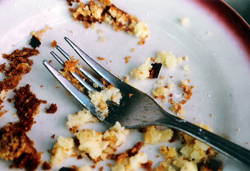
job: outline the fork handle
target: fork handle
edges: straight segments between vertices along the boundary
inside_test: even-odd
[[[249,150],[238,145],[215,134],[197,126],[189,122],[174,116],[170,116],[174,117],[169,120],[164,120],[164,119],[155,121],[160,125],[164,125],[169,127],[174,128],[183,132],[205,143],[217,150],[217,151],[222,153],[242,163],[243,163],[249,167],[250,167],[250,152]]]

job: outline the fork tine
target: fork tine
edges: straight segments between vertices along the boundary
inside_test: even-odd
[[[79,90],[73,85],[62,75],[52,66],[45,60],[44,59],[43,63],[45,66],[59,82],[74,96],[83,106],[87,108],[87,106],[93,105],[90,102],[89,98]]]
[[[71,73],[73,77],[77,79],[80,83],[81,85],[85,87],[88,91],[96,91],[92,86],[82,79],[79,75],[75,73]],[[51,54],[63,67],[65,66],[65,62],[54,52],[52,50]]]
[[[64,67],[65,63],[55,52],[52,51],[50,52],[53,57]]]
[[[81,67],[79,67],[80,70],[92,83],[97,85],[98,87],[103,88],[104,88],[104,85],[97,79],[89,73],[84,69]],[[59,46],[57,44],[56,49],[68,60],[70,60],[70,56]]]
[[[101,120],[103,120],[104,119],[99,112],[96,111],[95,107],[90,101],[89,97],[79,90],[70,82],[62,75],[52,66],[50,65],[48,61],[44,60],[43,63],[44,65],[52,74],[65,88],[69,92],[86,108],[91,111],[91,113],[95,115],[95,116]]]
[[[57,44],[56,49],[68,60],[70,60],[70,56],[59,46]]]
[[[118,78],[113,75],[108,71],[105,69],[90,57],[82,50],[69,39],[66,37],[64,38],[76,52],[94,71],[100,76],[106,80],[110,83],[112,83],[116,86],[121,82]]]

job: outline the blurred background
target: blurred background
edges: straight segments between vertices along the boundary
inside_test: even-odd
[[[224,0],[224,2],[225,2],[229,5],[239,14],[240,14],[247,23],[250,24],[250,0]]]

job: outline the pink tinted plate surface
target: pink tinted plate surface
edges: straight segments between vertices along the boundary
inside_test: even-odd
[[[97,29],[85,29],[83,25],[79,24],[72,19],[65,0],[38,0],[29,2],[22,0],[0,1],[0,21],[1,25],[0,32],[0,53],[10,53],[17,48],[29,47],[30,31],[43,29],[47,23],[52,29],[46,32],[42,39],[42,45],[38,48],[41,54],[34,58],[34,66],[30,74],[24,76],[20,86],[30,83],[32,91],[41,99],[47,100],[49,104],[41,106],[41,113],[35,117],[36,123],[28,135],[34,142],[38,151],[43,151],[42,159],[46,161],[50,160],[50,156],[47,152],[53,145],[56,140],[50,138],[54,133],[57,138],[59,135],[72,136],[65,124],[67,120],[67,115],[77,112],[83,107],[75,100],[67,95],[62,87],[58,89],[59,84],[49,73],[42,64],[43,59],[53,60],[53,65],[59,69],[59,65],[48,52],[54,50],[50,45],[53,40],[57,41],[59,45],[72,55],[78,57],[63,39],[64,35],[68,37],[81,47],[91,56],[95,59],[99,56],[108,59],[99,63],[116,75],[121,77],[128,75],[129,71],[144,62],[147,57],[156,56],[157,52],[164,50],[172,52],[177,56],[188,56],[189,60],[184,62],[172,69],[163,68],[159,76],[164,76],[166,81],[169,79],[177,85],[184,79],[191,79],[190,85],[195,86],[193,98],[185,105],[186,112],[185,119],[195,123],[204,123],[210,125],[216,133],[235,142],[244,147],[250,149],[247,144],[250,140],[248,131],[250,127],[249,103],[250,99],[250,70],[249,59],[250,35],[249,26],[233,11],[227,5],[220,1],[177,0],[175,1],[167,0],[149,1],[151,0],[124,1],[112,0],[116,6],[146,22],[150,31],[150,37],[146,40],[146,44],[142,46],[138,45],[139,39],[123,32],[117,32],[105,24],[97,25]],[[154,146],[149,145],[141,150],[148,153],[149,159],[153,160],[156,167],[162,158],[157,158],[159,147],[165,145],[180,147],[180,142],[165,143]],[[246,167],[222,155],[218,155],[218,159],[222,161],[225,171],[233,171],[237,170],[248,171]],[[131,130],[128,140],[117,152],[121,152],[131,147],[138,141],[143,141],[143,136],[136,130]],[[131,82],[142,91],[150,93],[152,86],[157,80],[149,80],[139,81],[131,78]],[[63,166],[81,166],[85,164],[94,165],[89,159],[77,160],[71,158],[66,160],[59,166],[51,170],[57,170]],[[6,103],[5,108],[11,110],[0,119],[0,127],[11,121],[15,121],[13,104]],[[46,115],[43,109],[52,103],[56,103],[59,108],[57,113],[53,115]],[[95,125],[88,124],[83,128],[90,128],[100,131],[107,129],[106,125],[100,123]],[[6,171],[11,162],[0,160],[1,170]],[[189,17],[191,22],[186,25],[181,25],[179,19],[183,17]],[[173,89],[174,100],[180,100],[180,91]],[[169,111],[170,104],[158,101],[165,109]],[[124,56],[132,56],[129,63],[125,64]],[[188,65],[191,71],[187,72],[182,69],[182,65]],[[100,36],[104,36],[108,39],[103,43],[99,43]],[[107,171],[111,169],[106,166],[110,161],[101,163]],[[102,35],[97,34],[99,28],[103,31]],[[130,52],[134,48],[136,52]],[[2,58],[1,63],[6,62]],[[13,93],[8,94],[12,97]]]

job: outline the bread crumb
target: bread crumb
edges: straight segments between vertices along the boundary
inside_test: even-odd
[[[190,80],[182,80],[182,82],[179,86],[184,92],[183,98],[184,97],[188,100],[190,100],[193,94],[192,89],[195,87],[193,86],[189,86],[188,83],[189,85]]]
[[[156,62],[164,64],[167,68],[172,68],[176,66],[178,61],[177,62],[177,58],[173,54],[172,52],[163,51],[159,51],[157,55],[155,61]]]
[[[57,45],[57,43],[54,39],[51,44],[51,47],[55,48]]]
[[[62,136],[59,136],[57,139],[57,140],[53,147],[51,159],[50,164],[51,162],[51,166],[55,166],[61,164],[64,159],[69,157],[73,154],[74,140],[70,137],[67,138]]]
[[[78,3],[81,5],[74,9],[70,7],[70,12],[71,12],[74,19],[74,20],[83,22],[83,23],[86,29],[87,28],[91,27],[96,24],[95,23],[99,22],[100,23],[105,22],[108,24],[112,25],[114,30],[118,31],[122,31],[123,30],[130,34],[133,34],[141,39],[139,43],[140,44],[145,44],[145,40],[149,35],[149,33],[148,28],[146,23],[142,21],[138,21],[136,17],[129,14],[118,8],[113,4],[110,4],[111,0],[98,0],[105,5],[102,5],[98,4],[93,1],[89,1],[89,3],[88,4]]]
[[[105,5],[110,5],[112,1],[113,0],[97,0],[99,1]]]
[[[56,113],[57,109],[58,109],[56,104],[54,103],[52,103],[49,108],[47,108],[45,109],[46,113],[51,113],[52,114]]]
[[[171,90],[173,89],[177,86],[172,82],[170,81],[169,80],[167,85],[170,91]]]
[[[73,128],[78,129],[78,128],[86,123],[90,122],[92,123],[96,123],[100,121],[92,114],[91,114],[89,110],[85,109],[84,109],[82,110],[81,110],[74,114],[69,114],[67,118],[68,118],[68,122],[67,120],[66,124],[68,128]]]
[[[97,59],[103,61],[101,60],[106,60],[106,58],[102,57],[97,57]]]
[[[101,43],[105,42],[106,41],[106,37],[102,36],[101,36],[98,42]]]
[[[162,130],[158,129],[157,130],[155,126],[150,126],[146,128],[145,139],[145,143],[153,144],[157,144],[161,142],[166,142],[170,141],[173,135],[173,131],[170,129]]]
[[[186,25],[190,23],[190,18],[186,17],[182,17],[184,18],[180,18],[180,21],[181,25]]]
[[[128,84],[130,84],[129,80],[130,80],[129,76],[127,75],[128,76],[124,76],[123,81]]]
[[[176,113],[177,114],[184,114],[187,112],[183,109],[183,105],[178,103],[179,102],[174,102],[172,107],[170,107],[170,110]]]
[[[86,165],[83,165],[85,166],[81,166],[80,169],[79,167],[77,171],[91,171],[92,170],[90,166]]]
[[[103,31],[100,29],[98,29],[98,33],[101,34],[103,34]]]
[[[185,71],[190,72],[189,66],[188,65],[184,65],[183,68]]]
[[[207,35],[211,36],[212,34],[212,32],[208,31],[207,30]]]
[[[133,69],[134,70],[130,71],[130,75],[134,76],[137,79],[143,80],[149,77],[150,72],[149,71],[152,67],[152,65],[150,63],[150,59],[151,58],[147,57],[146,61],[137,68]]]
[[[122,97],[122,96],[119,89],[113,86],[108,86],[108,87],[99,92],[100,91],[90,92],[89,93],[90,100],[96,108],[97,111],[101,112],[101,116],[103,119],[108,116],[108,106],[106,102],[107,100],[112,101],[119,105],[120,101],[120,100]]]
[[[132,57],[131,56],[127,56],[126,58],[125,56],[125,63],[128,63],[129,61]]]

